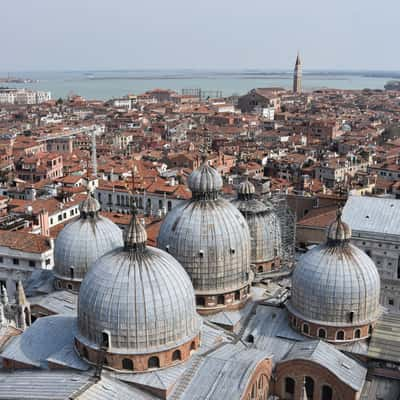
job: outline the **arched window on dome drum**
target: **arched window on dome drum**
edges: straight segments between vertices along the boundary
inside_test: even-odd
[[[101,346],[105,348],[109,348],[110,342],[109,338],[109,334],[107,332],[103,331],[102,334],[102,341]]]
[[[240,300],[240,291],[236,291],[235,294],[235,300]]]
[[[344,340],[345,336],[344,331],[340,330],[342,331],[338,331],[336,334],[336,340]]]
[[[224,295],[219,295],[218,298],[218,304],[225,304],[225,299]]]
[[[360,329],[356,329],[354,333],[354,337],[355,339],[359,339],[361,336],[361,331]]]
[[[196,305],[202,307],[206,306],[205,305],[205,298],[203,297],[196,297]]]
[[[307,376],[305,378],[305,387],[308,399],[309,400],[313,400],[314,394],[314,381],[311,377]]]
[[[333,392],[331,388],[332,387],[326,386],[328,385],[323,385],[322,387],[321,400],[332,400],[333,398]]]
[[[132,360],[130,359],[126,358],[122,360],[122,368],[126,370],[132,370],[133,372],[134,368],[134,365]]]
[[[259,266],[258,268],[258,272],[261,273],[263,272],[263,266]]]
[[[304,334],[309,334],[309,325],[305,323],[303,323],[302,330]]]
[[[179,350],[175,350],[172,355],[172,361],[176,361],[181,360],[181,351]]]
[[[254,336],[251,334],[249,334],[246,339],[247,342],[250,343],[254,343]]]
[[[370,336],[372,333],[372,331],[373,329],[371,324],[369,327],[369,332],[368,332]]]
[[[196,345],[195,341],[192,341],[191,344],[190,348],[191,352],[192,350],[196,350]]]
[[[150,369],[155,368],[159,368],[160,366],[159,358],[155,356],[148,358],[148,368]]]
[[[291,377],[286,377],[285,380],[285,395],[291,395],[290,399],[294,397],[295,391],[295,383],[294,379],[290,378]]]
[[[318,337],[321,338],[326,338],[326,330],[323,328],[319,328],[318,331]]]

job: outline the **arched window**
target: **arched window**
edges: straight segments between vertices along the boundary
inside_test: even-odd
[[[107,332],[103,331],[102,334],[102,347],[109,348],[110,341],[109,338],[109,334]]]
[[[332,400],[333,396],[333,393],[331,387],[327,386],[328,385],[323,385],[322,387],[321,400]]]
[[[203,297],[196,296],[196,305],[202,307],[206,306],[205,305],[205,298]]]
[[[176,361],[181,360],[181,351],[179,350],[175,350],[172,355],[172,361]]]
[[[318,337],[321,338],[326,338],[326,330],[323,328],[319,328],[318,331]]]
[[[303,324],[302,330],[304,334],[309,334],[309,328],[308,324],[304,323]]]
[[[219,295],[218,298],[218,304],[225,304],[225,299],[224,295]]]
[[[196,345],[195,341],[192,341],[191,344],[190,348],[191,352],[192,350],[196,350]]]
[[[336,334],[336,340],[344,340],[345,336],[344,331],[340,330],[342,331],[338,331]]]
[[[170,211],[171,211],[172,207],[172,205],[171,201],[168,201],[167,204],[167,210]]]
[[[311,377],[307,376],[305,378],[305,387],[308,400],[313,400],[314,392],[314,381]]]
[[[361,331],[360,329],[356,329],[354,333],[354,337],[355,339],[359,339],[361,336]]]
[[[148,358],[148,367],[149,369],[154,368],[159,368],[160,366],[159,358],[155,356]]]
[[[72,266],[70,269],[70,278],[73,279],[74,279],[74,269]]]
[[[254,343],[254,336],[251,334],[249,334],[246,339],[247,342],[250,343]]]
[[[369,332],[368,332],[370,336],[372,333],[372,331],[373,329],[371,324],[369,327]]]
[[[291,377],[286,377],[285,380],[285,394],[293,395],[294,397],[295,391],[295,383],[294,379],[290,378]]]
[[[236,291],[235,294],[235,300],[240,300],[240,291]]]
[[[83,350],[83,356],[86,360],[87,359],[89,358],[88,353],[88,351],[86,347],[84,347]]]
[[[132,360],[127,358],[124,358],[122,361],[122,368],[126,370],[134,370],[134,365]]]
[[[258,272],[261,273],[263,272],[263,266],[262,265],[258,267]]]

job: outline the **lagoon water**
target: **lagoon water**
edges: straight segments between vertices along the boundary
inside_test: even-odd
[[[9,73],[9,76],[33,79],[39,82],[24,84],[2,84],[8,87],[24,87],[39,90],[51,91],[53,98],[65,97],[72,94],[77,94],[89,99],[99,99],[104,100],[116,97],[120,97],[130,93],[138,94],[156,88],[171,89],[181,93],[181,89],[195,89],[199,88],[205,91],[221,91],[224,96],[245,93],[255,87],[282,87],[289,89],[292,85],[292,72],[234,71],[202,71],[182,70],[176,71],[146,70],[122,71],[76,71],[54,72],[28,72]],[[367,73],[306,72],[303,76],[303,90],[311,90],[321,88],[356,89],[382,89],[389,78],[372,76]],[[6,75],[0,73],[2,77]]]

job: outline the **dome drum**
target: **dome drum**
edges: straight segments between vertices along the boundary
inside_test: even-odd
[[[224,293],[212,294],[204,292],[202,295],[198,291],[196,295],[196,300],[197,310],[199,314],[204,315],[209,315],[218,312],[223,309],[230,310],[236,310],[242,308],[250,298],[250,285],[246,285],[241,289],[229,292]]]
[[[281,265],[281,259],[280,257],[276,257],[272,259],[272,260],[264,262],[257,262],[253,264],[252,264],[254,271],[254,272],[259,274],[273,272],[280,269]]]
[[[104,367],[110,369],[120,372],[146,372],[150,370],[166,368],[186,361],[190,358],[191,354],[199,348],[200,344],[200,336],[199,334],[191,339],[175,347],[157,352],[138,354],[115,352],[111,349],[106,351],[104,355]],[[96,365],[102,355],[99,346],[89,345],[85,338],[75,337],[75,348],[79,355],[90,363]]]
[[[380,278],[376,266],[369,256],[360,249],[350,243],[351,233],[350,227],[342,222],[340,211],[336,220],[329,228],[326,243],[315,247],[300,257],[292,276],[292,282],[291,297],[287,307],[292,320],[292,325],[305,335],[338,342],[356,340],[369,336],[381,312],[380,300]]]
[[[291,327],[305,336],[316,338],[332,343],[343,343],[356,341],[369,338],[375,325],[375,321],[370,321],[372,322],[356,325],[328,325],[322,322],[311,322],[301,318],[292,313],[289,306],[289,319]]]

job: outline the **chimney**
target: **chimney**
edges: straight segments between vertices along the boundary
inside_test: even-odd
[[[49,222],[48,211],[42,209],[40,213],[39,214],[39,218],[40,232],[42,236],[50,237],[49,225]]]

